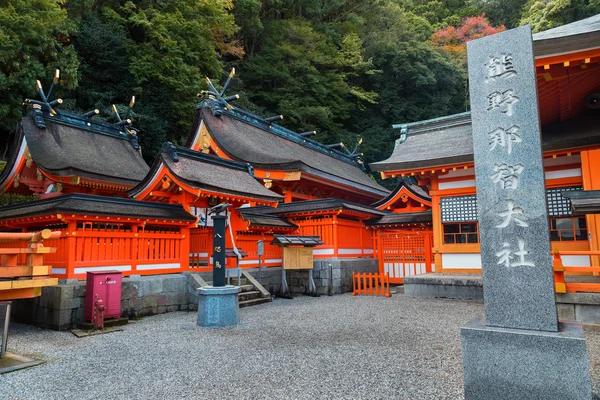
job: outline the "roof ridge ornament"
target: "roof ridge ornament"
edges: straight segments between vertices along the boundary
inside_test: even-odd
[[[167,153],[171,159],[175,162],[179,162],[179,158],[177,152],[177,147],[171,142],[164,142],[162,149],[161,147],[161,152]]]
[[[63,103],[62,99],[58,98],[54,100],[50,100],[53,91],[56,85],[58,85],[60,80],[60,70],[56,69],[52,82],[47,94],[44,91],[40,80],[36,80],[36,85],[37,91],[42,101],[29,99],[25,99],[23,105],[34,110],[34,119],[37,126],[40,130],[46,128],[45,122],[42,116],[45,113],[49,114],[53,116],[58,114],[55,109]]]
[[[117,108],[115,104],[112,104],[112,110],[114,115],[117,120],[117,125],[124,128],[128,136],[132,146],[136,150],[140,150],[139,140],[137,135],[139,131],[131,126],[133,121],[129,118],[132,111],[132,109],[135,104],[135,95],[133,95],[130,100],[125,116],[125,119],[121,119],[120,115]]]
[[[214,115],[218,117],[227,109],[232,110],[234,108],[228,103],[241,97],[237,94],[224,97],[223,96],[235,74],[235,68],[232,69],[221,91],[218,91],[212,83],[209,77],[205,78],[209,90],[203,90],[197,95],[204,100],[213,100],[207,103]]]

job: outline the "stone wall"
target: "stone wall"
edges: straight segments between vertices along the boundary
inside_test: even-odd
[[[86,281],[78,281],[73,283],[65,283],[55,286],[42,288],[42,296],[32,299],[17,300],[13,302],[12,320],[55,330],[66,330],[74,328],[84,320],[86,285]],[[174,311],[185,310],[189,309],[188,280],[187,275],[179,274],[172,275],[148,276],[123,279],[121,306],[121,317],[134,318]]]
[[[356,259],[323,259],[314,261],[313,276],[316,288],[318,294],[325,295],[339,294],[343,293],[352,292],[353,288],[352,281],[352,273],[378,273],[378,263],[376,259],[368,258],[358,258]],[[306,293],[308,288],[308,270],[294,270],[287,273],[287,280],[291,293]]]
[[[121,317],[134,318],[174,311],[196,310],[198,305],[197,288],[207,285],[212,279],[212,273],[189,273],[123,278],[121,309]],[[76,281],[42,288],[42,296],[32,299],[17,300],[13,302],[12,320],[55,330],[65,330],[76,328],[79,323],[84,321],[86,286],[86,281]],[[366,259],[335,259],[314,261],[314,280],[319,294],[334,294],[352,291],[352,272],[377,272],[377,260]],[[271,295],[281,291],[281,267],[243,270],[252,275]],[[288,284],[292,293],[300,294],[305,293],[308,284],[307,271],[288,271]]]

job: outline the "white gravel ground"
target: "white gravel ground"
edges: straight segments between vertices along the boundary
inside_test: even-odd
[[[55,332],[12,323],[9,350],[46,360],[44,365],[0,376],[0,399],[292,399],[462,399],[462,371],[459,327],[483,312],[482,302],[413,298],[395,295],[390,299],[340,295],[319,298],[302,297],[240,310],[240,324],[234,328],[216,329],[196,327],[194,312],[178,312],[146,318],[125,327],[124,331],[78,339],[69,332]],[[600,332],[587,332],[591,366],[596,387],[600,380],[596,364],[600,365]]]

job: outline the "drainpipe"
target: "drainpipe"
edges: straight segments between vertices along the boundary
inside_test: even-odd
[[[328,296],[332,296],[333,294],[333,281],[332,270],[332,266],[331,262],[328,262],[329,272],[330,277],[329,278],[328,292]]]

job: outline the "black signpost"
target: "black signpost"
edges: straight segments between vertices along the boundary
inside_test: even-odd
[[[208,214],[212,216],[213,224],[213,285],[202,287],[197,289],[199,300],[198,306],[197,325],[207,327],[220,327],[236,325],[238,322],[238,310],[239,306],[238,301],[238,294],[241,289],[237,286],[226,285],[226,265],[225,232],[227,216],[223,214],[232,204],[220,204],[213,207],[209,210]]]
[[[208,213],[212,214],[213,226],[213,287],[222,287],[226,285],[226,265],[225,242],[225,224],[227,216],[220,214],[232,205],[229,204],[224,204],[213,207]]]

